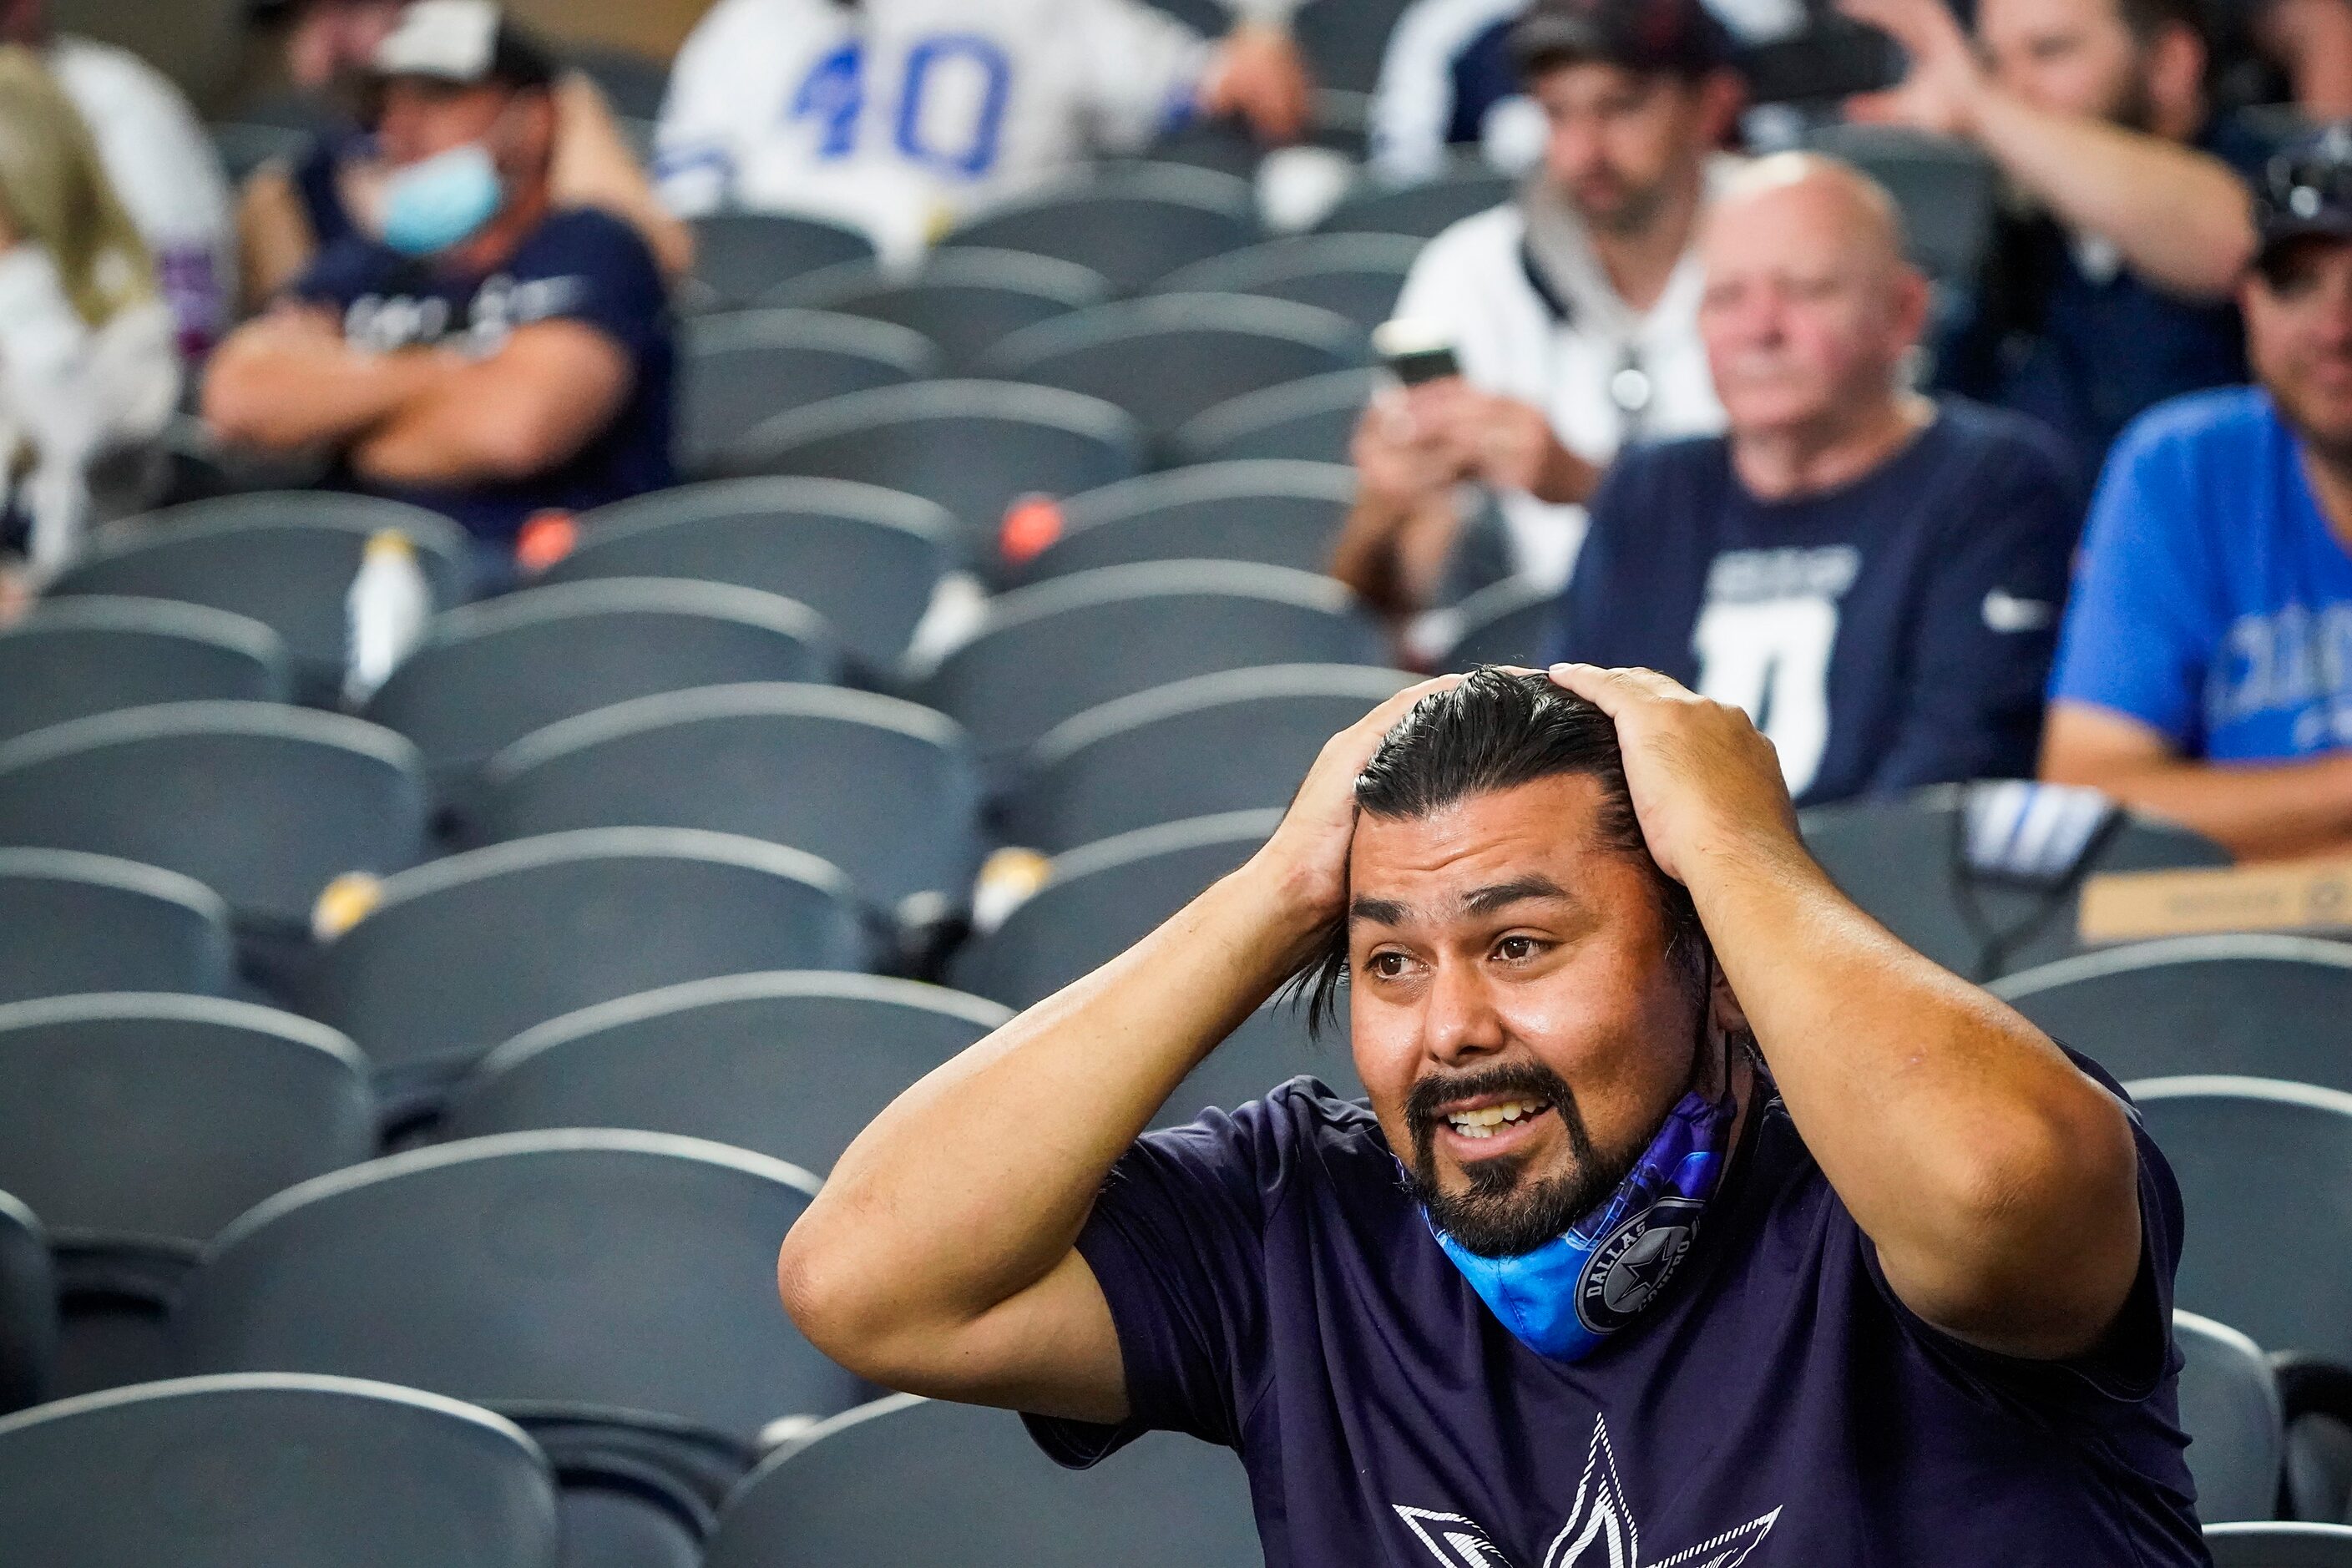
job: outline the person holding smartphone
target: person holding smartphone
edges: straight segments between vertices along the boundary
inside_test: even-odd
[[[1456,373],[1422,377],[1376,395],[1354,435],[1359,495],[1330,568],[1370,604],[1410,626],[1409,644],[1433,654],[1448,640],[1446,621],[1414,618],[1489,579],[1517,574],[1554,587],[1567,581],[1582,532],[1581,505],[1613,452],[1629,439],[1710,432],[1722,422],[1696,328],[1699,279],[1690,246],[1709,189],[1737,165],[1719,154],[1743,100],[1727,33],[1698,0],[1538,0],[1510,29],[1509,52],[1548,128],[1542,161],[1514,200],[1442,232],[1415,261],[1396,310],[1414,339],[1450,349]],[[1465,529],[1493,498],[1501,528]]]
[[[1805,851],[1772,749],[1744,715],[1650,671],[1560,665],[1545,673],[1487,668],[1410,688],[1329,742],[1258,853],[1126,953],[1023,1015],[910,1089],[855,1141],[783,1244],[778,1278],[787,1309],[813,1342],[860,1375],[912,1393],[1023,1410],[1048,1454],[1083,1467],[1151,1428],[1234,1447],[1248,1473],[1268,1568],[1631,1565],[2205,1563],[2179,1429],[2169,1306],[2182,1218],[2175,1182],[2112,1082],[1998,1001],[1906,949],[1844,898]],[[1187,1072],[1292,976],[1325,1002],[1344,978],[1362,1100],[1342,1102],[1308,1078],[1174,1131],[1142,1131]]]

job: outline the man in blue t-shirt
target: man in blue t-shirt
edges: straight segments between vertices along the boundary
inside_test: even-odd
[[[2188,396],[2148,413],[2119,443],[2098,489],[2053,682],[2043,776],[2095,786],[2146,811],[2186,823],[2250,858],[2352,850],[2352,133],[2340,127],[2283,156],[2261,193],[2262,252],[2241,293],[2259,387]]]
[[[2070,442],[2086,486],[2122,426],[2157,400],[2243,379],[2243,357],[2231,294],[2252,246],[2246,187],[2269,149],[2242,119],[2215,113],[2204,88],[2208,58],[2198,0],[1975,0],[1975,47],[1943,0],[1839,0],[1847,14],[1886,29],[1906,49],[1911,71],[1898,89],[1858,103],[1857,112],[1962,139],[1984,153],[2024,204],[2001,214],[1961,319],[1939,358],[1944,385],[2047,421]]]
[[[1049,1453],[1083,1466],[1150,1427],[1185,1432],[1239,1450],[1271,1568],[1620,1568],[1638,1563],[1809,1568],[1894,1563],[2042,1568],[2203,1563],[2177,1416],[2169,1307],[2181,1213],[2172,1177],[2113,1089],[2008,1009],[1891,940],[1806,857],[1772,751],[1744,715],[1650,672],[1559,665],[1548,674],[1487,669],[1411,688],[1328,743],[1269,842],[1143,942],[927,1077],[860,1134],[784,1243],[778,1282],[793,1317],[828,1355],[887,1386],[1026,1411]],[[1291,975],[1328,1000],[1344,973],[1361,1102],[1299,1079],[1232,1113],[1138,1137],[1186,1074]]]
[[[633,229],[599,211],[554,209],[548,183],[555,128],[554,68],[545,52],[486,0],[417,0],[378,52],[378,142],[389,168],[375,236],[351,235],[328,248],[278,307],[224,343],[207,380],[205,415],[225,438],[274,450],[331,448],[353,487],[419,503],[455,518],[476,536],[492,582],[509,572],[513,541],[535,512],[583,510],[673,483],[670,447],[674,353],[664,284],[653,257]]]
[[[1926,282],[1904,262],[1891,202],[1865,178],[1830,160],[1785,154],[1751,166],[1717,200],[1699,243],[1706,278],[1698,322],[1730,433],[1635,448],[1618,458],[1591,504],[1588,536],[1567,595],[1552,657],[1587,663],[1651,667],[1748,711],[1773,742],[1800,805],[2032,769],[2057,613],[2081,511],[2064,453],[2048,432],[2018,416],[1950,398],[1937,404],[1903,389],[1900,372],[1926,314]]]

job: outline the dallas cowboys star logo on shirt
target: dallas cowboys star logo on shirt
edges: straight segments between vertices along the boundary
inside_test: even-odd
[[[1547,1549],[1541,1568],[1737,1568],[1769,1533],[1781,1510],[1777,1508],[1753,1521],[1650,1563],[1641,1558],[1638,1525],[1625,1502],[1603,1416],[1597,1415],[1588,1458],[1570,1518]],[[1461,1515],[1391,1504],[1407,1528],[1445,1568],[1517,1568],[1479,1524]]]

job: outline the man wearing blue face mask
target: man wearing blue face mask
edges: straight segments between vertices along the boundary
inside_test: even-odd
[[[374,133],[386,168],[370,229],[332,245],[271,311],[231,336],[215,356],[205,387],[205,416],[224,439],[271,450],[331,449],[352,487],[419,503],[457,519],[478,539],[486,588],[511,578],[513,542],[534,513],[579,511],[674,483],[670,454],[674,353],[664,282],[653,257],[633,228],[599,210],[556,208],[550,193],[556,71],[547,53],[487,0],[416,0],[378,50]]]
[[[2172,1176],[2111,1085],[1996,1001],[1903,947],[1843,898],[1803,850],[1774,753],[1746,717],[1652,672],[1560,664],[1548,675],[1490,668],[1405,690],[1327,745],[1271,840],[1134,949],[1021,1016],[904,1094],[851,1145],[783,1246],[778,1280],[791,1315],[835,1359],[885,1385],[1021,1410],[1055,1458],[1084,1466],[1148,1428],[1178,1429],[1239,1450],[1271,1568],[1580,1568],[2205,1563],[2178,1425],[2169,1307],[2182,1216]],[[1138,1137],[1179,1081],[1288,976],[1327,999],[1344,973],[1363,1102],[1341,1102],[1302,1078],[1232,1113]]]

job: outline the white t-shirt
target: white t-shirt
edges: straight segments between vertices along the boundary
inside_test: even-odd
[[[1408,276],[1395,314],[1441,324],[1453,342],[1464,375],[1473,386],[1543,408],[1562,445],[1591,462],[1605,464],[1627,437],[1629,419],[1611,392],[1612,379],[1636,366],[1650,395],[1634,436],[1650,438],[1716,432],[1725,423],[1696,327],[1702,279],[1697,256],[1686,251],[1652,309],[1638,317],[1617,297],[1589,247],[1555,264],[1554,278],[1565,289],[1566,316],[1539,292],[1524,257],[1525,218],[1514,202],[1464,219],[1441,233],[1423,249]],[[1586,520],[1581,506],[1550,506],[1522,491],[1497,497],[1521,574],[1547,585],[1565,585],[1582,540]]]
[[[866,228],[887,258],[908,258],[951,221],[1033,184],[1093,152],[1138,150],[1189,111],[1212,47],[1181,22],[1136,0],[720,0],[698,26],[677,57],[658,131],[656,177],[667,203],[686,216],[726,207],[813,212]]]
[[[58,38],[47,52],[46,60],[91,132],[109,179],[156,262],[159,283],[185,346],[198,350],[216,340],[227,325],[230,288],[235,275],[235,232],[230,191],[215,151],[191,106],[170,80],[127,50],[71,37]]]

